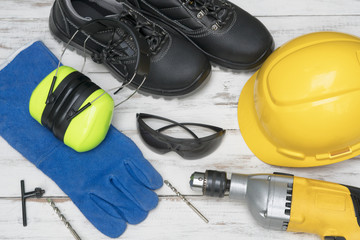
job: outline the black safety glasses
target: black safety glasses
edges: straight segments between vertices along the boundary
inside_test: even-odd
[[[196,123],[178,123],[174,121],[158,116],[142,113],[137,114],[138,129],[143,140],[147,144],[155,151],[162,154],[166,153],[170,151],[174,151],[182,157],[186,159],[198,159],[206,156],[213,152],[219,145],[226,131],[224,129],[214,126]],[[193,138],[177,138],[166,135],[161,132],[174,127],[180,127],[189,133]],[[209,129],[215,131],[215,133],[211,135],[204,137],[199,138],[194,132],[190,130],[187,126],[195,126]],[[151,118],[156,119],[172,123],[168,125],[160,128],[156,130],[152,129],[149,125],[145,123],[144,119],[149,119]]]

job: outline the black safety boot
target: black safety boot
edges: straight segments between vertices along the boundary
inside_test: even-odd
[[[205,55],[190,43],[175,30],[160,21],[148,16],[145,16],[128,4],[113,0],[56,0],[52,8],[50,16],[50,29],[53,34],[62,41],[67,42],[74,34],[78,28],[83,26],[93,19],[109,18],[118,20],[129,25],[138,31],[145,38],[151,52],[150,71],[148,76],[139,91],[157,95],[170,96],[176,96],[188,94],[201,85],[209,74],[211,69],[211,65]],[[103,64],[121,81],[129,81],[134,72],[136,60],[135,48],[129,49],[124,51],[123,46],[109,45],[111,33],[98,33],[96,38],[90,37],[80,31],[74,38],[71,43],[74,47],[82,49],[85,44],[87,52],[91,54],[94,61]],[[142,79],[135,79],[129,84],[136,88],[141,84]],[[131,39],[128,39],[127,45],[132,46]]]
[[[186,37],[206,54],[211,61],[222,66],[235,69],[252,69],[257,67],[263,63],[266,58],[270,55],[274,47],[273,39],[269,32],[261,22],[251,15],[237,6],[226,0],[116,0],[119,1],[127,1],[148,13],[158,17],[168,24],[180,31]]]

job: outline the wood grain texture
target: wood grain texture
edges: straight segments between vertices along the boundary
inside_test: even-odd
[[[138,94],[125,104],[116,109],[113,124],[136,143],[143,152],[145,156],[161,174],[163,178],[167,179],[209,218],[210,223],[206,224],[165,186],[157,191],[160,196],[159,206],[151,212],[146,220],[137,226],[130,226],[121,238],[130,240],[141,239],[206,239],[213,240],[221,238],[230,240],[241,239],[253,240],[268,239],[314,240],[319,238],[313,235],[271,231],[259,227],[250,215],[245,204],[227,199],[212,199],[195,195],[188,186],[188,179],[192,172],[213,169],[231,172],[248,173],[270,173],[276,171],[292,173],[296,175],[358,186],[358,177],[360,173],[360,157],[330,166],[304,169],[283,168],[270,166],[257,159],[248,148],[241,136],[237,121],[237,102],[242,88],[253,72],[234,71],[214,66],[212,74],[205,85],[189,96],[172,99],[155,98]],[[71,235],[44,200],[28,200],[28,228],[22,227],[21,221],[20,180],[25,178],[27,191],[39,186],[46,190],[46,195],[55,199],[56,203],[83,239],[108,239],[92,226],[55,183],[8,145],[1,137],[0,140],[0,239],[72,239]],[[256,16],[268,27],[274,37],[277,47],[297,36],[316,31],[339,31],[360,36],[360,1],[356,0],[339,1],[335,0],[277,0],[273,1],[263,0],[254,1],[234,0],[232,1]],[[147,112],[179,121],[188,121],[205,123],[223,127],[228,131],[220,148],[207,158],[194,161],[182,160],[175,152],[160,156],[148,149],[141,140],[136,129],[135,114],[139,112]],[[53,39],[48,29],[48,16],[53,0],[1,0],[0,17],[0,64],[17,49],[31,41],[41,39],[58,57],[63,46]],[[89,60],[85,70],[86,74],[103,88],[108,89],[119,84],[103,66],[94,63]],[[65,54],[64,63],[78,69],[82,66],[82,57],[74,52],[69,51]],[[131,93],[128,89],[123,95]]]

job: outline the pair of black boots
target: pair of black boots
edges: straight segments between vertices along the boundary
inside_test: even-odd
[[[56,0],[50,13],[50,30],[58,38],[65,42],[73,38],[70,44],[78,48],[85,47],[87,52],[92,55],[94,61],[105,64],[119,79],[125,82],[131,81],[130,85],[136,88],[141,85],[140,91],[156,95],[169,96],[178,96],[190,93],[202,84],[212,70],[209,60],[219,65],[234,69],[253,69],[261,65],[273,49],[273,39],[268,31],[261,22],[243,10],[226,0]],[[114,30],[108,31],[92,29],[90,34],[84,31],[75,32],[95,19],[105,19],[114,19],[126,24],[136,31],[147,44],[147,54],[150,58],[147,79],[142,85],[142,78],[131,79],[138,64],[137,59],[139,49],[134,39],[125,36],[125,31],[120,28],[108,28]]]

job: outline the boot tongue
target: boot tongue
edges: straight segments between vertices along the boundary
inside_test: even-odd
[[[224,21],[228,15],[230,13],[228,12],[229,10],[225,8],[221,10],[220,10],[218,14],[218,16],[219,20]]]
[[[116,19],[121,19],[125,22],[132,26],[136,26],[137,24],[137,22],[134,17],[131,16],[128,12],[128,11],[123,8],[122,8],[120,9],[119,9],[118,13],[105,16],[105,18]],[[152,34],[152,30],[153,31],[150,27],[145,27],[145,26],[138,29],[140,33],[140,34],[144,35],[144,36]]]
[[[104,17],[109,18],[116,18],[114,19],[122,18],[126,20],[131,22],[134,25],[136,25],[136,20],[131,17],[129,13],[130,9],[130,7],[124,3],[113,0],[93,0],[91,1],[96,1],[97,4],[102,7],[114,13],[106,16]]]

